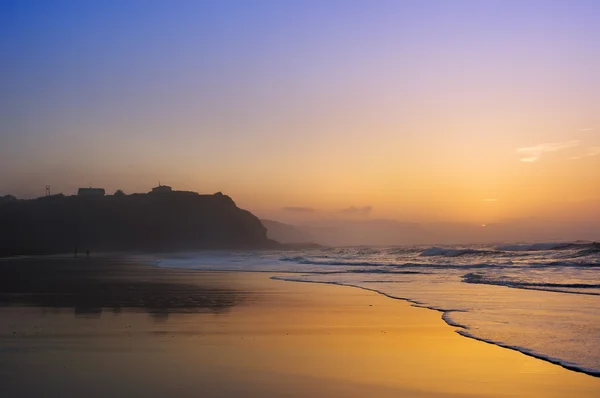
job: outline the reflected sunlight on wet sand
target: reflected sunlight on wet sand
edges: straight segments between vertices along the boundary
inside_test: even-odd
[[[186,285],[185,294],[194,295],[189,286],[198,286],[202,293],[192,301],[202,305],[155,309],[129,307],[86,310],[29,303],[26,307],[12,305],[0,307],[0,396],[13,397],[121,397],[173,396],[182,397],[363,397],[367,395],[377,397],[451,397],[466,396],[489,397],[519,396],[536,397],[600,397],[600,379],[567,370],[516,352],[462,337],[442,321],[439,312],[412,307],[407,303],[355,288],[271,280],[267,273],[210,272],[181,272],[159,271],[170,276],[169,283]],[[148,282],[153,272],[140,267],[134,278]],[[169,302],[166,297],[156,297],[151,302]],[[128,285],[127,290],[138,291],[134,285]],[[171,287],[159,294],[169,294]]]

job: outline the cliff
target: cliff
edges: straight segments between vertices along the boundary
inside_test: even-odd
[[[309,243],[314,241],[314,238],[309,234],[297,227],[289,224],[271,220],[262,219],[261,221],[267,230],[267,237],[275,240],[284,244],[293,243]]]
[[[220,193],[212,195],[202,195],[192,192],[175,191],[168,193],[135,194],[126,196],[83,197],[58,195],[29,200],[8,201],[0,203],[0,255],[43,254],[72,252],[77,247],[81,253],[87,249],[93,251],[162,251],[216,249],[252,249],[276,247],[277,243],[267,238],[265,228],[256,216],[237,207],[231,198]]]

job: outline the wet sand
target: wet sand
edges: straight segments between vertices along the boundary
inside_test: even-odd
[[[115,260],[34,259],[0,262],[0,397],[138,397],[161,396],[194,397],[594,397],[600,396],[600,379],[567,370],[520,353],[462,337],[442,321],[440,313],[420,308],[370,292],[348,287],[272,280],[267,273],[203,272],[167,270]]]

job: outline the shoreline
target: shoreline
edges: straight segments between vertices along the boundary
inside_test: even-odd
[[[350,284],[334,282],[294,280],[279,275],[311,274],[307,272],[254,270],[204,270],[170,267],[161,267],[157,262],[133,259],[127,256],[107,253],[98,255],[88,259],[83,257],[75,258],[64,255],[36,256],[27,256],[8,258],[0,258],[0,267],[3,262],[8,263],[12,261],[31,261],[36,262],[43,261],[63,261],[88,264],[104,263],[117,264],[134,267],[150,267],[162,273],[187,274],[215,273],[268,274],[270,279],[291,282],[319,284],[348,287],[375,293],[389,299],[403,301],[416,308],[421,308],[441,313],[440,319],[448,326],[456,329],[452,331],[463,337],[520,353],[529,357],[562,367],[567,370],[583,374],[596,378],[600,378],[600,372],[580,367],[557,358],[546,356],[530,350],[525,347],[519,347],[471,335],[468,331],[469,327],[449,319],[448,315],[455,312],[464,312],[460,310],[449,310],[428,306],[409,298],[396,296],[371,288]],[[198,302],[179,305],[174,306],[180,311],[191,310]],[[157,308],[149,309],[149,313],[159,313],[164,311],[160,304]],[[2,296],[2,280],[0,280],[0,305],[7,299]],[[128,303],[123,303],[122,307],[127,307]],[[188,286],[186,290],[193,287]],[[138,308],[136,306],[128,308]]]
[[[565,362],[559,359],[540,354],[523,347],[513,346],[474,336],[467,332],[470,328],[466,326],[448,319],[447,315],[456,312],[464,312],[461,310],[446,310],[424,305],[412,299],[399,297],[394,296],[378,290],[356,285],[334,282],[291,280],[274,276],[270,279],[280,280],[288,282],[307,283],[312,283],[348,287],[376,293],[390,299],[403,301],[408,303],[415,308],[421,308],[436,312],[442,313],[441,319],[450,327],[458,328],[453,331],[463,337],[502,348],[518,352],[526,356],[534,358],[551,364],[559,366],[567,370],[587,375],[596,378],[600,378],[600,371],[582,368]],[[262,272],[260,271],[238,271],[241,272]]]
[[[72,383],[84,389],[99,382],[88,379],[96,373],[111,380],[123,378],[122,384],[102,386],[96,396],[114,395],[114,388],[129,388],[133,397],[143,397],[144,382],[163,392],[175,384],[188,386],[188,396],[195,396],[206,387],[208,397],[275,397],[289,392],[290,396],[357,397],[367,394],[384,397],[402,395],[430,397],[482,396],[593,397],[600,395],[600,379],[587,374],[573,371],[540,359],[461,335],[430,309],[365,288],[321,282],[288,283],[280,272],[208,271],[161,268],[153,264],[103,259],[72,261],[65,260],[43,261],[37,267],[65,267],[63,271],[70,273],[75,262],[86,266],[82,271],[95,282],[85,282],[85,295],[65,303],[38,296],[26,306],[0,306],[0,314],[6,321],[7,328],[0,328],[0,347],[7,366],[0,366],[0,380],[5,377],[7,396],[24,397],[30,373],[50,369],[39,383],[60,396],[58,381]],[[126,305],[112,306],[120,294],[127,294]],[[65,364],[67,370],[51,368],[56,362]],[[103,280],[119,287],[112,291]],[[55,289],[75,286],[65,283]],[[48,300],[44,306],[34,300]],[[170,367],[179,371],[163,373]],[[243,390],[231,392],[232,385]],[[93,305],[109,303],[100,309]],[[5,269],[0,262],[0,276]]]

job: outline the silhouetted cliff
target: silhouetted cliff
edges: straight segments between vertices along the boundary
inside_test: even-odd
[[[271,220],[262,219],[261,221],[267,230],[267,237],[275,240],[284,244],[291,243],[309,243],[314,241],[314,238],[309,234],[298,227],[280,222]]]
[[[219,193],[212,195],[202,195],[192,192],[175,191],[168,193],[135,194],[127,196],[83,197],[58,195],[29,200],[9,201],[0,203],[0,255],[65,253],[79,248],[80,253],[89,248],[92,252],[103,251],[157,251],[275,247],[277,243],[268,239],[265,228],[257,217],[247,211],[238,208],[230,197]]]

